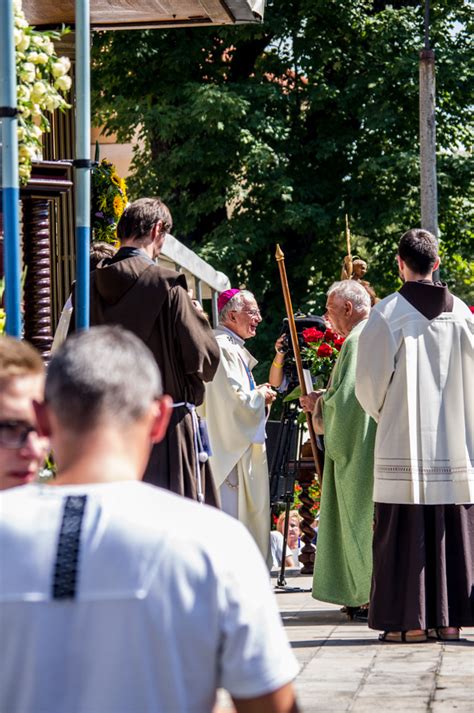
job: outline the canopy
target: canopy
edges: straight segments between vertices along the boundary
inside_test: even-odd
[[[89,267],[90,219],[90,31],[102,29],[132,29],[154,27],[177,27],[189,25],[214,25],[258,22],[263,19],[264,0],[23,0],[22,5],[25,16],[30,25],[43,28],[65,24],[74,26],[76,33],[76,80],[75,87],[76,147],[74,160],[76,207],[76,297],[76,328],[87,329],[89,325]],[[14,36],[13,0],[0,0],[0,118],[2,162],[2,199],[4,224],[6,329],[8,334],[20,338],[21,334],[19,217],[18,210],[19,195],[18,178],[16,89]]]
[[[162,27],[180,27],[188,25],[214,25],[257,22],[263,18],[264,0],[90,0],[90,23],[92,29],[128,29]],[[40,27],[55,26],[63,24],[75,25],[75,0],[23,0],[23,9],[30,24]]]

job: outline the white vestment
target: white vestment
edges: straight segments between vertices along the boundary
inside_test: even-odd
[[[251,372],[257,362],[247,350],[242,339],[225,328],[218,328],[214,331],[220,350],[220,363],[213,380],[205,385],[206,389],[204,405],[199,409],[200,416],[206,417],[212,454],[210,461],[216,485],[220,490],[224,509],[235,516],[237,510],[238,519],[248,528],[269,566],[271,562],[270,549],[270,524],[269,479],[265,443],[265,402],[263,394],[255,389]],[[237,509],[230,505],[232,494],[229,490],[234,492],[237,499]],[[237,488],[231,486],[236,475]]]
[[[356,380],[356,396],[364,409],[378,424],[375,445],[374,472],[374,501],[380,503],[429,505],[474,503],[474,321],[467,306],[455,296],[452,312],[443,312],[430,321],[399,293],[394,293],[375,305],[359,338]]]

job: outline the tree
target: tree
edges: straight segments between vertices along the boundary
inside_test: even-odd
[[[284,3],[269,2],[263,26],[97,34],[93,50],[94,109],[96,122],[126,141],[139,129],[140,143],[135,152],[130,191],[136,195],[159,193],[171,205],[179,238],[232,277],[233,285],[244,284],[254,291],[267,318],[254,348],[270,355],[284,309],[273,255],[275,243],[280,242],[285,253],[295,306],[320,312],[324,309],[324,294],[331,281],[338,278],[344,250],[343,231],[345,212],[350,216],[354,251],[369,259],[369,279],[381,295],[397,287],[394,251],[401,232],[419,224],[418,109],[418,52],[422,44],[422,9],[416,1],[384,3],[380,0],[290,0]],[[468,147],[472,144],[472,100],[473,76],[469,62],[469,38],[474,28],[467,1],[447,0],[432,7],[432,41],[437,53],[437,69],[440,224],[445,265],[443,276],[467,297],[474,280],[467,253],[472,236],[473,200],[470,184]]]

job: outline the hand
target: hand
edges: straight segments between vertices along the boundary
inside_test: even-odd
[[[300,404],[304,412],[309,413],[313,412],[317,401],[321,397],[325,390],[317,390],[319,391],[314,391],[304,396],[301,396],[299,399]]]
[[[270,405],[275,400],[277,395],[275,391],[274,392],[269,383],[258,386],[257,389],[264,397],[266,406]]]
[[[286,346],[286,335],[281,335],[276,341],[274,346],[276,353],[281,354],[285,354],[286,350],[285,348]]]

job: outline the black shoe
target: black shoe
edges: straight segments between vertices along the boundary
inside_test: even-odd
[[[367,623],[368,619],[368,607],[360,607],[356,609],[355,610],[352,619],[355,621],[359,621],[365,623]]]

